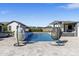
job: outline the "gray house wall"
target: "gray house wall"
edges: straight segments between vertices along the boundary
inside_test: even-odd
[[[52,26],[53,24],[53,28],[55,23],[57,25],[58,23],[58,25],[61,29],[62,33],[67,35],[68,36],[75,36],[79,37],[79,22],[69,21],[56,21],[49,24],[49,26]],[[71,30],[69,27],[71,24]],[[55,27],[56,27],[56,26],[55,25]]]

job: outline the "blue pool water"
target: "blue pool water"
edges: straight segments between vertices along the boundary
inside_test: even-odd
[[[25,40],[30,41],[52,41],[53,40],[50,35],[51,34],[45,33],[31,33],[31,35]],[[30,34],[30,33],[29,32],[29,34]]]

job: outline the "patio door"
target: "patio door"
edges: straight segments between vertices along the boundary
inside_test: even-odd
[[[71,24],[69,24],[68,27],[68,32],[72,32],[73,29]]]
[[[71,32],[75,29],[74,28],[73,24],[65,24],[64,27],[64,32]]]

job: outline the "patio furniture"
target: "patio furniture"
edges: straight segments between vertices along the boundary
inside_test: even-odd
[[[24,41],[25,37],[24,38],[25,34],[23,33],[25,33],[23,28],[22,28],[19,26],[17,26],[16,31],[16,37],[17,43],[14,44],[14,46],[23,46],[27,43]]]
[[[60,38],[62,33],[60,27],[54,27],[52,31],[51,30],[51,35],[52,39],[56,40],[60,40],[58,39]]]
[[[56,46],[64,46],[65,45],[63,41],[59,40],[55,40],[57,41],[53,41],[51,44],[51,45]]]
[[[57,42],[56,40],[57,46],[64,46],[64,42],[60,40],[58,40]]]
[[[10,37],[9,36],[9,34],[7,33],[0,33],[0,38]]]

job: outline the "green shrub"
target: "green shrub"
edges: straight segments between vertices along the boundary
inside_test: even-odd
[[[28,31],[31,32],[43,32],[43,30],[42,29],[34,28],[36,29],[32,28]]]
[[[3,25],[3,31],[6,32],[7,30],[7,25]]]

